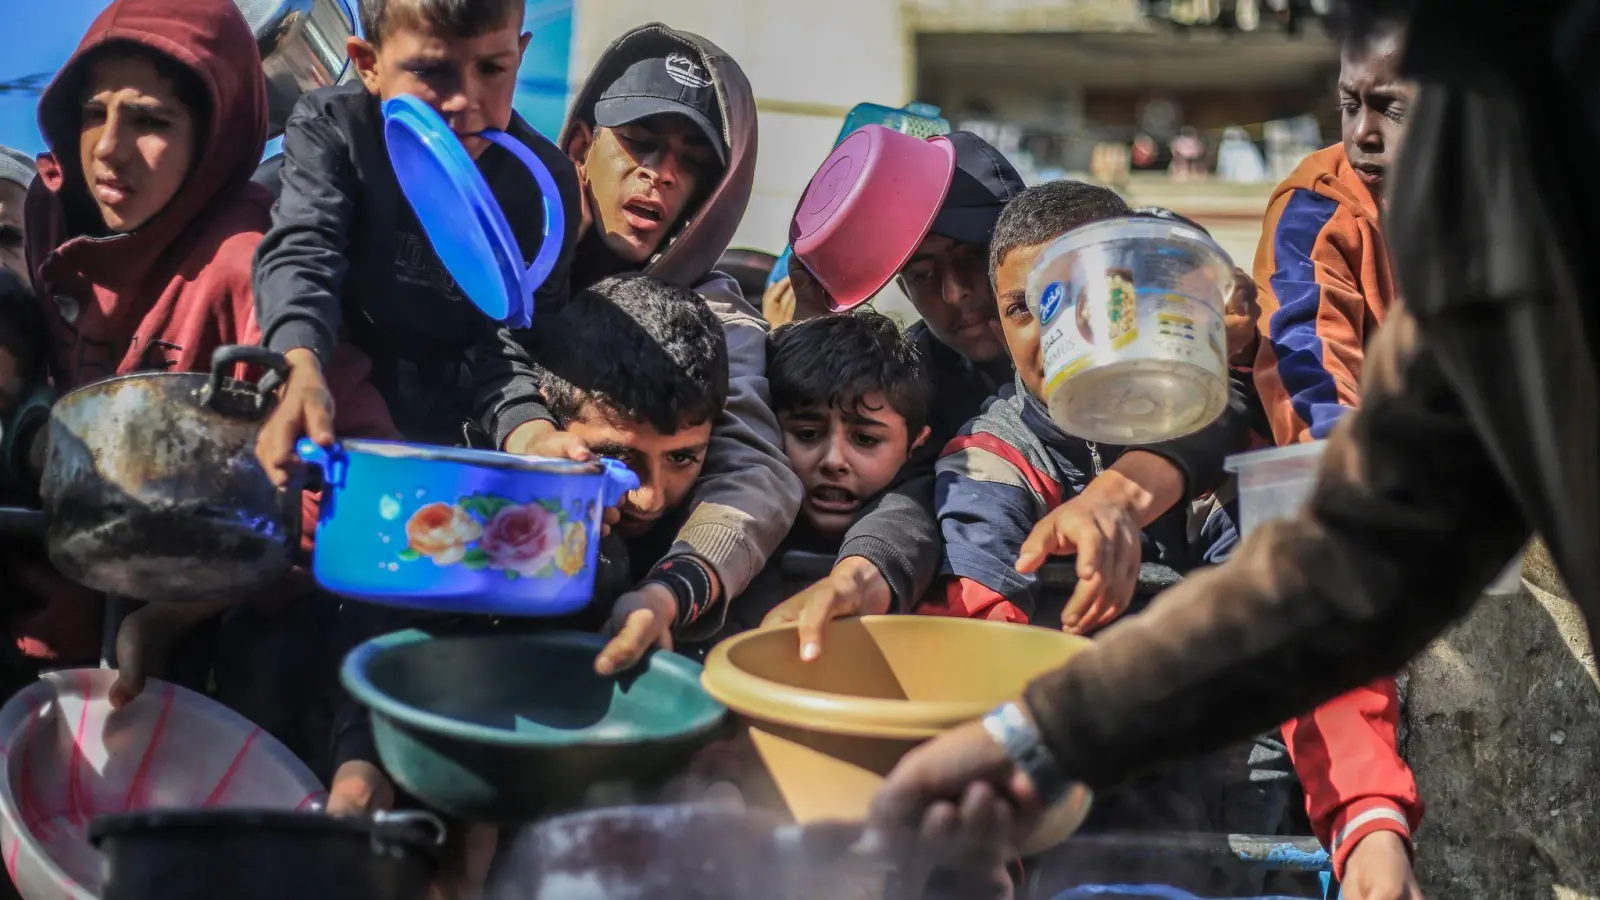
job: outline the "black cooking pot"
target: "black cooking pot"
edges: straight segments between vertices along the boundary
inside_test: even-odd
[[[270,379],[286,376],[289,365],[281,355],[261,347],[223,346],[214,353],[211,373],[140,373],[82,386],[56,401],[50,413],[48,446],[40,492],[50,558],[65,577],[100,591],[144,601],[187,601],[225,598],[256,590],[287,573],[300,542],[300,494],[276,490],[255,458],[257,430],[273,405],[269,387],[226,377],[239,363],[266,367]]]
[[[413,812],[379,814],[374,819],[333,817],[317,812],[206,809],[162,811],[99,817],[90,824],[90,840],[102,853],[106,871],[101,900],[414,900],[425,897],[444,837],[443,824],[430,814]]]

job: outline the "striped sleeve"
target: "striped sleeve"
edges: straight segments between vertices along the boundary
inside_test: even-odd
[[[1034,612],[1036,576],[1019,573],[1014,566],[1023,544],[1036,522],[1061,500],[1061,488],[1056,481],[1030,464],[1020,451],[989,433],[962,434],[949,444],[936,469],[935,498],[941,534],[945,544],[945,559],[942,571],[946,588],[939,598],[948,601],[951,580],[970,582],[957,591],[971,597],[978,586],[1018,610],[1030,620]]]
[[[1332,853],[1336,875],[1342,878],[1344,864],[1353,848],[1368,834],[1384,830],[1396,832],[1409,842],[1424,812],[1414,775],[1399,754],[1397,735],[1399,702],[1394,678],[1383,678],[1334,699],[1283,726],[1284,739],[1304,789],[1308,816],[1317,836]]]
[[[1256,263],[1263,336],[1255,369],[1256,384],[1278,446],[1325,438],[1342,415],[1357,404],[1368,304],[1345,249],[1360,238],[1360,226],[1335,200],[1301,188],[1281,195],[1269,209]]]

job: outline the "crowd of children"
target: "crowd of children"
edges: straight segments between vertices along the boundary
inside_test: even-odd
[[[642,482],[613,514],[594,606],[562,626],[597,628],[612,638],[594,663],[601,674],[624,670],[658,645],[695,653],[740,630],[797,622],[802,659],[824,655],[823,626],[835,617],[893,612],[975,617],[1091,634],[1159,599],[1138,587],[1141,562],[1185,573],[1224,558],[1237,540],[1224,483],[1223,458],[1255,444],[1319,438],[1355,394],[1362,345],[1394,298],[1377,212],[1384,164],[1400,134],[1406,92],[1386,44],[1344,55],[1345,143],[1311,156],[1274,197],[1253,280],[1241,271],[1227,312],[1236,391],[1223,418],[1196,435],[1147,447],[1098,446],[1062,432],[1042,403],[1039,325],[1025,303],[1028,272],[1043,248],[1076,226],[1137,213],[1110,189],[1066,180],[1028,188],[1002,155],[972,134],[954,133],[954,178],[934,223],[896,276],[922,319],[908,330],[873,312],[810,315],[771,331],[732,278],[716,271],[750,200],[757,146],[754,95],[738,63],[706,39],[653,23],[625,33],[601,55],[553,143],[512,111],[517,69],[528,43],[521,0],[361,0],[362,34],[347,46],[360,81],[308,93],[287,122],[282,157],[259,167],[267,136],[266,100],[255,42],[232,0],[114,0],[39,101],[39,121],[50,150],[37,161],[0,154],[0,393],[7,495],[23,496],[40,463],[43,435],[24,398],[138,370],[204,371],[217,345],[261,343],[286,355],[291,370],[257,445],[263,467],[283,486],[293,481],[296,440],[365,436],[580,459],[620,458]],[[383,774],[362,714],[330,687],[334,660],[356,640],[396,621],[339,604],[298,571],[251,597],[134,611],[117,634],[120,704],[157,673],[199,684],[281,738],[330,779],[333,812],[364,812],[401,802]],[[560,263],[537,293],[533,329],[518,332],[479,313],[443,267],[400,189],[385,148],[381,102],[407,93],[437,109],[474,159],[526,250],[545,229],[532,178],[481,131],[500,128],[525,145],[554,173],[567,219]],[[1394,741],[1398,699],[1388,680],[1284,726],[1315,828],[1360,899],[1403,895],[1420,801]],[[38,545],[0,547],[16,668],[90,663],[101,650],[101,598],[55,575]],[[784,286],[800,311],[826,310],[818,281],[796,261]],[[781,564],[791,550],[834,560],[825,578],[796,586]],[[1283,746],[1271,735],[1243,763],[1261,791]],[[1049,557],[1075,557],[1072,589],[1044,590],[1037,573]],[[1266,799],[1243,830],[1276,827]],[[316,496],[306,496],[307,541],[314,537]]]

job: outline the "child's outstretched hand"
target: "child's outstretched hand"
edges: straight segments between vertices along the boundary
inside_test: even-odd
[[[173,649],[183,636],[202,622],[233,604],[232,600],[177,604],[149,604],[131,613],[123,619],[116,636],[117,678],[109,692],[109,700],[113,709],[121,709],[142,693],[148,678],[159,677],[164,673]]]
[[[820,657],[822,650],[822,636],[827,624],[836,619],[861,615],[882,614],[888,610],[892,597],[888,585],[875,565],[863,557],[849,557],[837,563],[828,576],[780,604],[765,616],[760,627],[767,628],[797,623],[801,661],[810,662]]]
[[[334,421],[334,401],[319,361],[310,349],[298,348],[285,354],[290,366],[290,373],[279,393],[278,403],[258,433],[256,451],[258,460],[273,483],[280,488],[288,486],[293,473],[301,463],[294,447],[302,435],[325,448],[331,448],[335,442]]]
[[[1258,287],[1249,274],[1242,269],[1236,267],[1234,271],[1235,280],[1232,294],[1225,303],[1224,316],[1230,365],[1249,368],[1254,362],[1260,338],[1258,323],[1261,311],[1258,302]]]
[[[677,600],[671,589],[661,584],[647,583],[619,598],[613,608],[610,618],[601,633],[611,638],[596,658],[595,671],[602,676],[609,676],[636,665],[652,648],[672,649],[671,629],[677,618]]]
[[[329,792],[326,812],[331,815],[340,816],[370,815],[374,813],[392,809],[395,802],[395,788],[384,773],[373,763],[360,760],[351,760],[341,764],[334,775]]]
[[[532,456],[588,462],[596,458],[582,438],[572,433],[558,430],[553,423],[545,420],[537,420],[523,424],[514,430],[505,442],[505,452],[523,456]],[[616,507],[608,507],[603,512],[601,531],[602,537],[609,535],[612,526],[620,520],[620,510]]]
[[[595,456],[581,437],[569,432],[558,430],[552,421],[536,420],[524,424],[513,430],[506,440],[504,451],[516,455],[563,459],[585,462],[593,460]]]
[[[1411,857],[1404,840],[1398,833],[1391,831],[1376,831],[1362,838],[1348,856],[1341,885],[1341,895],[1352,900],[1423,900],[1423,895],[1413,869]]]
[[[1077,586],[1062,613],[1063,630],[1082,635],[1111,623],[1129,608],[1135,590],[1141,558],[1140,529],[1122,504],[1098,498],[1086,491],[1066,502],[1038,522],[1022,546],[1015,568],[1022,573],[1034,573],[1052,556],[1076,555]]]

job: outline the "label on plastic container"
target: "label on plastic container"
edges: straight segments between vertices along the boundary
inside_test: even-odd
[[[1141,249],[1097,246],[1055,260],[1059,267],[1040,293],[1041,347],[1047,397],[1090,366],[1133,359],[1146,359],[1226,373],[1225,337],[1215,282],[1208,281],[1202,261],[1183,248],[1151,245]]]

